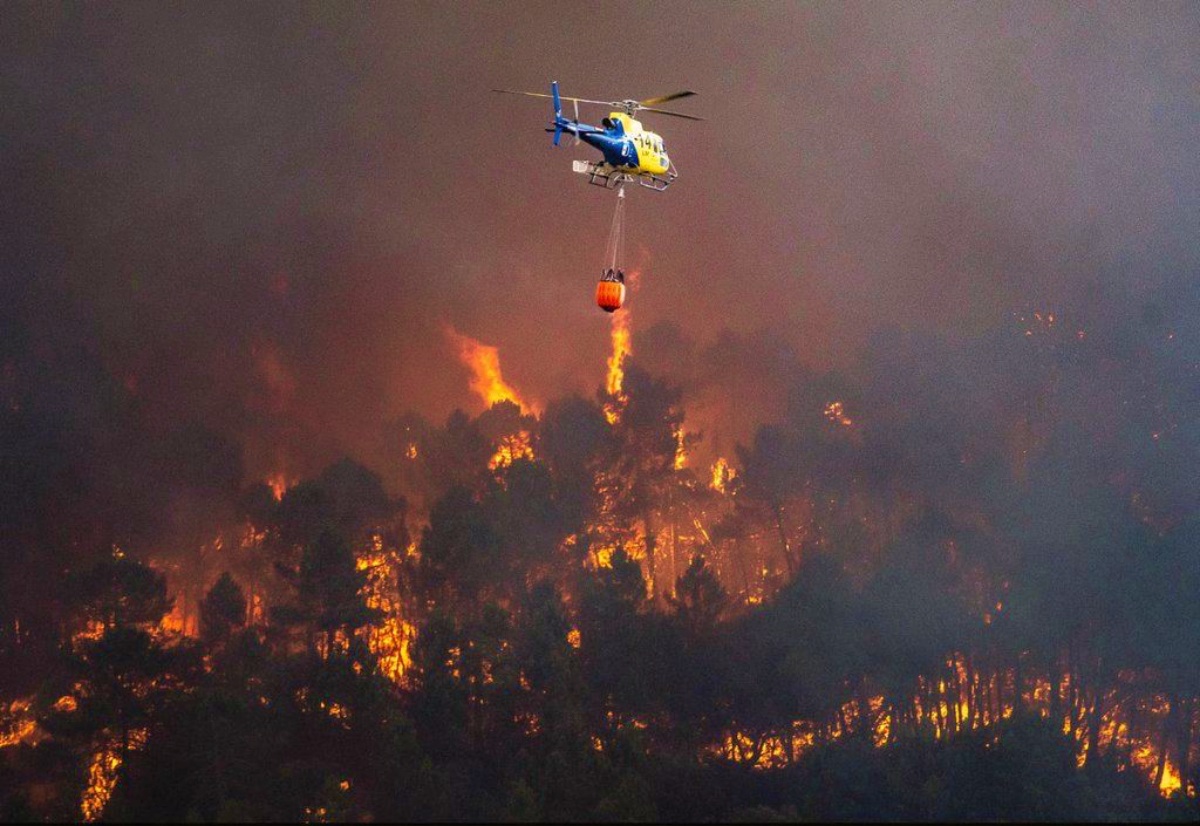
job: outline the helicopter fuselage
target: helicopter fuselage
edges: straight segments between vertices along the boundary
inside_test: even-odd
[[[555,127],[546,131],[560,131],[578,135],[579,139],[600,151],[604,158],[604,163],[620,171],[635,174],[666,175],[671,165],[661,137],[656,133],[643,129],[641,123],[625,113],[613,111],[604,119],[600,127],[575,122],[566,118],[556,118]]]

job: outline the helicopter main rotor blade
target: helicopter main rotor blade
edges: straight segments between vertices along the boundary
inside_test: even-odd
[[[706,119],[699,117],[671,111],[648,107],[639,107],[640,111],[645,111],[697,121],[703,121]]]
[[[547,99],[553,97],[549,94],[500,89],[492,89],[493,92],[527,96]],[[613,105],[609,102],[585,99],[573,97],[565,95],[560,95],[560,99],[566,101],[573,101],[579,103],[596,104],[606,106]]]
[[[655,106],[672,100],[695,95],[695,91],[683,91],[672,94],[638,101],[643,107]]]

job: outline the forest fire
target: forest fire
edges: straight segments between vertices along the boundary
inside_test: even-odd
[[[916,9],[905,4],[766,4],[750,16],[696,3],[685,8],[687,48],[660,40],[680,15],[658,4],[515,19],[472,3],[320,7],[274,18],[195,7],[0,8],[0,75],[11,100],[0,154],[0,820],[17,822],[1200,822],[1200,250],[1196,244],[1196,8],[1188,5]],[[657,54],[629,94],[668,94],[592,109],[550,91],[551,69],[607,95],[583,65],[548,67],[545,45],[579,40],[581,21],[602,32],[606,10],[632,55]],[[606,181],[570,174],[572,158],[609,139],[667,166],[660,192],[615,170]],[[598,273],[590,260],[614,201],[629,208],[629,257],[621,217]],[[547,75],[532,99],[473,94]],[[632,262],[654,262],[644,290]],[[744,126],[755,151],[732,151]]]
[[[679,749],[679,728],[697,731],[684,753],[754,767],[756,775],[802,771],[829,750],[865,748],[880,761],[933,742],[964,761],[984,760],[1010,740],[1065,754],[1072,771],[1130,776],[1162,800],[1195,800],[1197,698],[1179,687],[1172,660],[1129,643],[1124,658],[1139,666],[1105,671],[1088,651],[1090,628],[1120,632],[1091,614],[1069,640],[1016,637],[1013,624],[1034,615],[1053,628],[1059,607],[1022,583],[1052,579],[1056,593],[1088,582],[1039,568],[1048,551],[989,555],[980,535],[1002,548],[1038,549],[1062,515],[1034,510],[1038,529],[1016,534],[981,501],[964,507],[965,476],[950,490],[911,479],[904,461],[882,471],[876,456],[922,457],[925,430],[905,440],[906,419],[880,426],[887,404],[871,405],[852,419],[840,399],[805,406],[737,451],[738,467],[722,455],[702,475],[691,469],[679,391],[630,362],[630,329],[614,323],[608,380],[598,395],[529,415],[500,375],[498,351],[474,342],[463,350],[476,394],[499,402],[476,417],[456,414],[441,428],[407,422],[396,441],[395,462],[411,467],[428,508],[416,508],[365,467],[344,460],[309,481],[276,475],[242,492],[225,525],[193,532],[193,555],[153,553],[144,564],[117,542],[69,581],[74,600],[61,626],[86,678],[47,708],[31,697],[9,702],[1,746],[10,756],[69,735],[62,718],[90,719],[97,692],[116,691],[115,707],[140,709],[132,721],[110,720],[76,745],[87,784],[71,791],[80,818],[95,821],[139,794],[159,750],[173,749],[170,725],[189,727],[188,719],[147,727],[162,694],[185,706],[220,690],[229,669],[248,669],[246,706],[261,714],[299,714],[332,737],[354,737],[410,714],[417,742],[436,753],[448,727],[461,746],[486,755],[495,736],[511,751],[554,736],[590,702],[595,721],[579,735],[590,754],[617,755],[614,743],[635,733],[658,749]],[[313,785],[296,814],[332,818],[357,799],[338,783],[379,769],[360,763],[335,770],[333,786]],[[1043,466],[1026,459],[1008,481],[1012,499],[1037,502],[1036,486],[1050,484]],[[675,675],[705,672],[718,695],[699,717]],[[1008,469],[1009,433],[1048,457],[1053,449],[1012,429],[992,428],[998,468]],[[1100,513],[1139,529],[1151,504],[1140,485],[1126,514],[1109,507]],[[1183,553],[1171,536],[1184,522],[1172,519],[1146,534],[1161,555]],[[955,432],[970,417],[955,417],[938,435],[979,448],[980,434]],[[766,700],[748,690],[743,673],[778,693]],[[101,675],[113,667],[130,669],[115,685]],[[818,378],[806,398],[829,399]],[[553,703],[576,704],[568,715]]]

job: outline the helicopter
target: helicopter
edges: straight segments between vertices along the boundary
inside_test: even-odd
[[[632,181],[655,191],[664,191],[679,175],[668,155],[661,136],[645,129],[634,116],[639,110],[697,121],[703,118],[656,108],[659,104],[696,94],[690,90],[643,100],[603,101],[566,97],[574,106],[574,119],[563,116],[562,102],[557,81],[552,81],[550,94],[497,89],[493,92],[553,99],[553,122],[547,132],[553,133],[553,145],[558,146],[564,131],[575,136],[575,146],[582,142],[599,150],[604,158],[600,161],[573,161],[573,171],[587,176],[588,183],[613,189]],[[579,116],[579,103],[602,105],[610,108],[610,113],[596,126],[580,123]]]

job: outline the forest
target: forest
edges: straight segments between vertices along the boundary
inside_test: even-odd
[[[483,412],[456,411],[440,424],[412,414],[385,423],[377,454],[345,458],[306,478],[249,478],[238,440],[198,422],[153,416],[137,392],[82,348],[9,340],[0,379],[0,812],[5,821],[724,820],[1197,820],[1200,653],[1200,352],[1195,291],[1099,292],[1071,312],[1018,311],[971,337],[882,329],[850,367],[830,372],[788,369],[782,416],[721,457],[689,419],[682,379],[643,367],[628,328],[615,325],[607,380],[592,397],[568,396],[534,407],[503,381],[497,350],[455,334]]]

